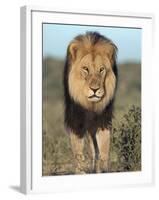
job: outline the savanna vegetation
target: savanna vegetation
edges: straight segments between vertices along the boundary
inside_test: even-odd
[[[129,63],[120,64],[118,67],[119,74],[118,85],[114,109],[114,114],[111,138],[110,165],[110,172],[135,171],[141,170],[141,68],[140,63],[129,62]],[[67,131],[64,126],[64,118],[63,92],[62,77],[64,61],[53,58],[47,58],[43,60],[43,168],[42,166],[44,176],[66,174],[74,174],[74,169],[73,156]],[[88,149],[87,151],[87,144],[85,148],[86,157],[89,161]]]

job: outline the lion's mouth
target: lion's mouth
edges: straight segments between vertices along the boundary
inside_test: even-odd
[[[94,95],[88,97],[89,102],[90,101],[95,101],[93,102],[98,101],[102,98],[98,96],[94,94]]]

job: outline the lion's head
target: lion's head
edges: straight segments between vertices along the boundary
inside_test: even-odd
[[[70,44],[68,48],[69,69],[68,76],[68,86],[70,97],[76,102],[85,108],[91,111],[100,112],[102,111],[114,96],[116,85],[116,77],[113,68],[115,60],[116,50],[116,46],[108,39],[98,33],[94,32],[89,32],[84,35],[80,35],[75,38]]]

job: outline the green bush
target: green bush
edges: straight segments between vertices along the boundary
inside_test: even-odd
[[[113,171],[137,171],[141,170],[141,109],[138,107],[132,106],[128,112],[128,113],[124,115],[122,119],[118,123],[114,121],[113,128],[112,127],[111,148],[111,165],[110,170]]]

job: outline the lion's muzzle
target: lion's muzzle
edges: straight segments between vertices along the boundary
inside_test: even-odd
[[[100,88],[95,88],[97,89],[91,88],[90,87],[88,94],[89,92],[88,100],[92,102],[96,102],[100,101],[104,94],[104,90]]]
[[[89,87],[88,92],[88,101],[95,102],[96,102],[100,101],[104,94],[104,90],[102,86],[103,85],[101,79],[103,78],[98,74],[93,74],[95,75],[90,75],[90,77],[88,77],[88,83]]]

